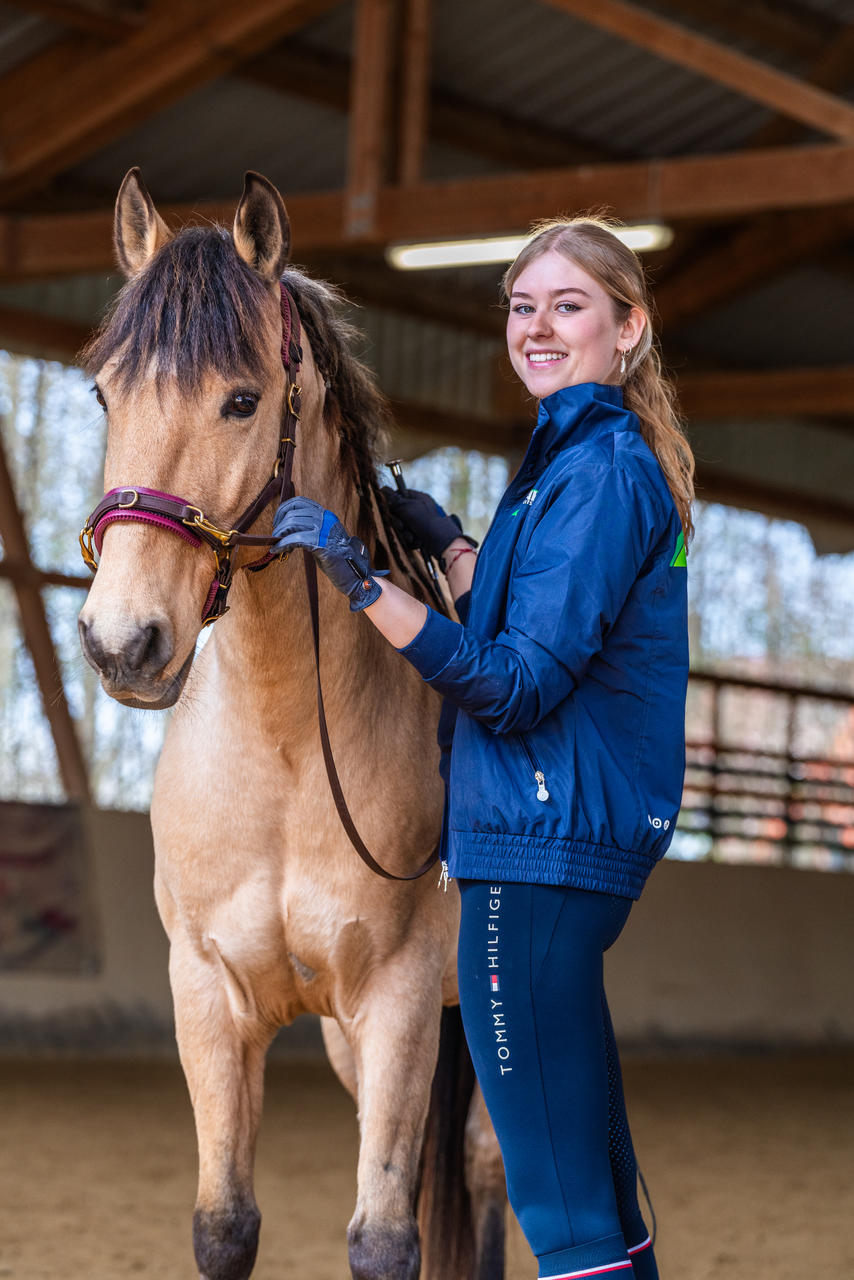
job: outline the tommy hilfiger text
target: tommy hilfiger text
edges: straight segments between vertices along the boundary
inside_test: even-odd
[[[501,886],[490,886],[489,911],[487,925],[487,968],[489,980],[491,1015],[499,1068],[502,1076],[512,1072],[510,1061],[511,1053],[508,1041],[508,1031],[503,1000],[500,997],[501,988],[500,967],[500,940]]]

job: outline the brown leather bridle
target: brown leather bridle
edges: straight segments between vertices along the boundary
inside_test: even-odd
[[[202,612],[202,625],[213,623],[228,611],[227,598],[235,570],[233,555],[237,547],[247,545],[269,548],[261,557],[241,567],[257,572],[279,558],[269,550],[275,539],[246,532],[273,500],[280,504],[295,495],[292,474],[297,429],[301,408],[301,393],[298,381],[302,360],[300,319],[294,300],[284,284],[280,282],[280,307],[282,322],[281,358],[287,375],[279,444],[273,469],[267,483],[230,529],[221,529],[206,518],[200,507],[173,495],[142,486],[114,488],[107,492],[88,518],[80,536],[81,556],[94,574],[106,529],[114,521],[132,521],[154,524],[180,536],[194,546],[209,545],[215,554],[216,569]],[[348,809],[332,753],[325,712],[320,675],[319,608],[316,565],[313,555],[306,550],[303,557],[312,628],[317,682],[317,705],[322,751],[332,794],[342,825],[362,861],[376,874],[389,880],[410,881],[421,877],[438,861],[438,846],[415,872],[398,876],[388,871],[375,860],[360,837]]]
[[[272,536],[251,535],[247,531],[274,500],[280,503],[295,495],[292,473],[297,428],[301,406],[301,391],[297,381],[302,361],[299,315],[290,293],[280,283],[280,307],[282,322],[281,356],[287,379],[278,449],[272,472],[261,491],[229,529],[220,528],[207,518],[200,507],[179,497],[141,486],[126,486],[109,490],[90,515],[80,535],[81,552],[86,565],[95,573],[105,530],[112,522],[123,521],[150,523],[167,529],[197,547],[206,544],[214,551],[216,569],[202,612],[202,624],[209,625],[228,611],[227,598],[235,570],[233,559],[236,548],[244,545],[270,548]],[[269,552],[242,567],[256,572],[267,566],[275,557]]]

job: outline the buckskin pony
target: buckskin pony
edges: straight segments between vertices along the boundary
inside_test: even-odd
[[[198,1268],[205,1280],[244,1280],[254,1267],[260,1222],[252,1181],[266,1051],[278,1029],[304,1012],[319,1013],[330,1063],[359,1104],[358,1198],[348,1232],[350,1268],[357,1280],[465,1280],[503,1275],[503,1179],[498,1151],[461,1045],[455,975],[456,893],[437,891],[436,874],[398,884],[379,878],[355,857],[332,801],[317,728],[313,645],[300,559],[269,563],[268,543],[282,466],[298,491],[335,510],[370,545],[373,562],[416,591],[420,578],[385,519],[374,459],[389,414],[383,398],[358,358],[336,292],[288,265],[290,229],[282,197],[261,175],[248,173],[231,232],[211,225],[171,232],[157,213],[137,169],[129,171],[117,197],[114,228],[117,256],[128,283],[82,357],[109,420],[104,483],[109,492],[84,529],[87,559],[102,557],[79,622],[83,651],[110,695],[130,707],[175,708],[156,774],[152,808],[156,902],[169,939],[177,1038],[198,1129],[199,1181],[192,1236]],[[381,864],[402,876],[421,864],[436,842],[443,802],[436,766],[437,700],[419,678],[321,577],[318,602],[323,693],[337,768],[357,828]],[[209,642],[195,655],[203,617],[220,617]]]

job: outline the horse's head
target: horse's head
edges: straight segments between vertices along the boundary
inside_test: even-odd
[[[226,531],[268,482],[279,444],[287,382],[281,358],[280,278],[288,258],[290,234],[285,205],[276,189],[260,175],[248,173],[231,234],[218,227],[189,227],[173,235],[158,214],[137,170],[128,172],[116,202],[114,230],[116,252],[127,281],[108,320],[83,354],[86,369],[95,377],[95,393],[109,419],[104,489],[147,490],[180,497]],[[104,525],[100,565],[79,622],[83,651],[108,693],[127,705],[163,708],[176,702],[191,664],[215,565],[210,550],[163,528],[155,519],[139,519],[130,512]],[[310,358],[303,373],[313,385],[318,379]]]

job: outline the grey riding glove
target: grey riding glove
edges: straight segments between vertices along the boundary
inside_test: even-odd
[[[340,592],[349,597],[351,611],[360,611],[380,598],[381,588],[374,578],[386,576],[386,572],[372,569],[368,550],[359,538],[350,536],[335,514],[310,499],[297,496],[283,503],[276,512],[273,528],[274,541],[270,552],[277,554],[300,548],[309,550],[323,571]]]

